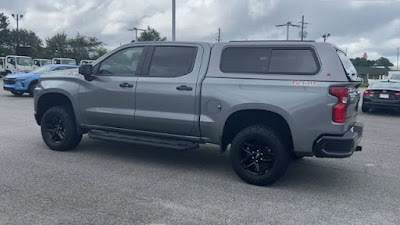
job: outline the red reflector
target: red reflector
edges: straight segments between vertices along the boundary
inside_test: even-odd
[[[332,114],[332,118],[333,122],[342,123],[344,123],[346,119],[347,105],[348,95],[348,91],[347,87],[330,87],[330,94],[338,98],[338,104],[334,105]]]
[[[396,97],[400,97],[400,92],[398,92],[394,94]]]

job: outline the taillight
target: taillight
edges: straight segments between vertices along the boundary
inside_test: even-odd
[[[371,96],[372,96],[376,93],[374,91],[366,90],[364,92],[364,96],[368,95]]]
[[[346,87],[330,87],[330,94],[338,98],[338,102],[335,106],[334,104],[332,118],[333,122],[342,123],[344,123],[346,119],[347,106],[348,98],[348,88]]]
[[[395,97],[400,98],[400,92],[397,92],[393,95],[395,95]]]

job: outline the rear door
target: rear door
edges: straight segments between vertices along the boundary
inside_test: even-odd
[[[130,129],[134,128],[135,96],[134,98],[136,84],[145,53],[145,47],[141,46],[134,46],[125,48],[118,50],[113,54],[94,66],[93,81],[88,81],[84,80],[80,86],[79,95],[79,106],[80,114],[85,125]]]
[[[193,136],[198,129],[195,124],[196,118],[196,92],[203,51],[202,45],[179,44],[181,45],[162,45],[152,46],[150,50],[143,69],[143,74],[138,80],[135,96],[136,100],[135,125],[135,129],[154,132],[173,134],[180,135]]]
[[[344,68],[345,73],[349,80],[349,82],[347,86],[348,88],[348,95],[349,93],[348,102],[347,112],[346,114],[347,120],[356,116],[358,111],[358,106],[360,99],[360,94],[358,90],[358,86],[361,84],[361,80],[358,76],[358,74],[354,66],[351,61],[346,55],[345,53],[339,50],[337,50],[337,52]]]

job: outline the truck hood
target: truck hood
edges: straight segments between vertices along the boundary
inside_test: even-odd
[[[78,69],[69,69],[65,70],[55,71],[49,72],[40,76],[41,79],[50,79],[57,78],[68,77],[75,76],[79,75]]]
[[[16,79],[27,78],[34,78],[39,77],[39,74],[25,73],[20,73],[16,74],[11,74],[6,76],[6,78]]]

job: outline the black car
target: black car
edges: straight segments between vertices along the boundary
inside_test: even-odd
[[[367,113],[370,109],[381,108],[388,108],[393,109],[400,110],[400,82],[392,80],[387,80],[385,81],[377,81],[371,84],[369,88],[363,92],[363,96],[362,111]]]

